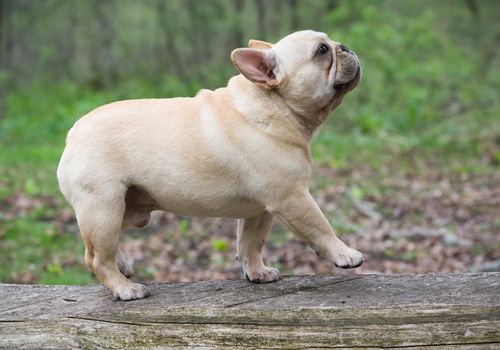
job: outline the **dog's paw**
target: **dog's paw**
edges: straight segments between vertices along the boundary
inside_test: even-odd
[[[364,262],[364,257],[362,253],[352,248],[347,247],[341,251],[336,253],[333,261],[336,266],[344,269],[351,268],[355,268],[360,266]]]
[[[245,271],[245,276],[247,280],[253,283],[267,283],[276,281],[280,279],[281,278],[279,272],[279,270],[275,268],[271,268],[264,266],[262,266],[262,268],[252,271]]]
[[[122,288],[118,291],[114,293],[114,296],[115,300],[121,300],[125,301],[139,299],[149,296],[149,293],[144,285],[135,283],[131,283],[125,287]]]

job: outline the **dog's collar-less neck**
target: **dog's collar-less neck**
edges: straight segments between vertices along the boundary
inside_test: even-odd
[[[309,115],[302,114],[293,109],[292,107],[280,93],[276,88],[275,93],[281,96],[282,101],[287,107],[290,113],[299,123],[303,127],[301,131],[309,142],[310,143],[318,130],[321,126],[328,118],[334,109],[339,105],[342,100],[341,98],[339,103],[332,99],[326,105],[316,110],[316,112]]]
[[[283,142],[295,145],[303,149],[309,154],[310,145],[314,132],[307,125],[305,118],[297,113],[292,109],[275,89],[264,89],[246,79],[240,75],[232,78],[227,87],[233,96],[236,96],[234,106],[243,117],[251,124],[265,132],[277,138]],[[249,104],[245,102],[249,100],[258,100],[262,102],[258,104]],[[250,98],[241,98],[241,96],[246,96]]]

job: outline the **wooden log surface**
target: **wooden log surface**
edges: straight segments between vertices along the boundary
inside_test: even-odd
[[[184,283],[150,284],[151,297],[141,300],[126,302],[112,300],[110,292],[101,286],[53,286],[0,284],[0,348],[36,348],[129,349],[154,348],[286,348],[291,349],[314,348],[379,348],[418,347],[500,349],[500,272],[486,273],[450,274],[367,275],[335,276],[328,275],[287,277],[275,283],[265,284],[251,284],[245,280]]]

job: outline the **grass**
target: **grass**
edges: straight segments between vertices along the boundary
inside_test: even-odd
[[[83,254],[83,245],[76,242],[74,233],[58,232],[50,222],[45,222],[39,214],[43,211],[38,210],[38,213],[32,214],[25,217],[19,217],[8,223],[7,227],[2,230],[2,255],[0,259],[2,266],[9,266],[0,272],[0,281],[7,281],[13,280],[30,282],[35,275],[38,283],[45,284],[85,284],[90,282],[93,278],[80,261]]]

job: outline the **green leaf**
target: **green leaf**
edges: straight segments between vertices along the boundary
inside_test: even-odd
[[[211,241],[212,247],[212,249],[216,251],[223,252],[228,250],[229,246],[227,242],[227,241],[219,239],[214,239]]]

